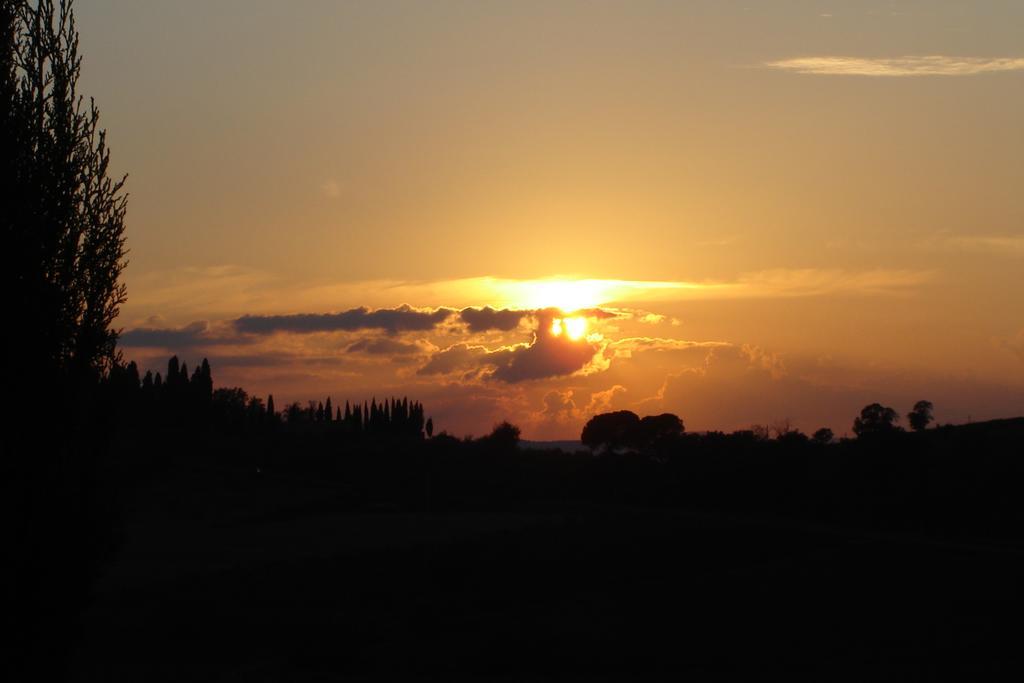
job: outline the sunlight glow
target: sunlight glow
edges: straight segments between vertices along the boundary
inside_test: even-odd
[[[570,339],[575,340],[581,339],[586,334],[587,324],[586,319],[582,317],[571,317],[563,320],[563,324],[566,334]]]
[[[587,325],[586,318],[578,316],[573,317],[561,318],[554,318],[550,330],[553,336],[559,336],[565,334],[571,341],[577,341],[581,339],[586,335]]]
[[[503,280],[488,278],[479,283],[490,290],[489,301],[518,308],[536,309],[553,308],[569,313],[610,303],[639,298],[647,298],[659,291],[688,289],[701,287],[690,283],[629,281],[620,280],[551,278],[530,280]]]

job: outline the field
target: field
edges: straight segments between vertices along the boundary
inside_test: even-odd
[[[80,681],[585,680],[903,680],[1005,676],[1019,665],[1019,622],[1024,554],[1013,545],[948,541],[899,533],[869,532],[776,518],[747,518],[643,505],[534,500],[500,509],[405,510],[386,505],[352,508],[334,480],[223,464],[172,468],[142,477],[125,497],[119,549],[106,561],[82,621],[71,676]]]

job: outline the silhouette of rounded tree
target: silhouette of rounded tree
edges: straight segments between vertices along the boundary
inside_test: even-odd
[[[636,427],[632,444],[638,448],[648,448],[663,445],[671,442],[681,436],[685,430],[683,422],[678,416],[670,413],[664,413],[659,415],[642,417]]]
[[[893,409],[877,403],[872,403],[862,409],[860,416],[855,419],[853,426],[853,431],[859,438],[869,436],[894,432],[899,428],[895,425],[899,419],[898,413]]]
[[[830,428],[824,427],[815,431],[811,438],[814,443],[822,445],[826,445],[830,443],[834,440],[834,433]]]
[[[595,451],[603,447],[612,451],[622,448],[633,446],[641,419],[632,411],[622,410],[596,415],[587,422],[581,433],[581,442]]]
[[[495,426],[490,434],[483,439],[487,444],[497,451],[514,451],[519,445],[521,429],[517,426],[512,424],[507,421],[503,421]]]
[[[934,407],[931,401],[921,400],[915,403],[912,410],[907,415],[908,421],[911,427],[915,431],[924,431],[933,420],[933,416],[932,412]]]

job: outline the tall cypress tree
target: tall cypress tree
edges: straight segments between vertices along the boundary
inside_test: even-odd
[[[123,181],[109,178],[109,155],[95,104],[77,92],[81,63],[78,37],[71,0],[0,0],[0,245],[0,291],[4,291],[5,314],[24,333],[0,335],[0,355],[5,358],[4,391],[15,399],[6,417],[3,449],[5,490],[5,512],[17,533],[5,534],[5,568],[14,567],[14,579],[1,582],[5,619],[16,626],[6,644],[3,669],[14,668],[6,680],[55,680],[66,675],[58,654],[65,651],[65,625],[74,621],[72,609],[85,593],[84,580],[93,573],[88,559],[103,545],[85,525],[94,517],[89,489],[102,477],[95,476],[94,459],[104,449],[111,420],[100,393],[102,376],[116,374],[118,333],[112,324],[126,295],[120,276],[125,265]],[[46,643],[23,642],[26,634],[46,634]],[[54,405],[45,415],[39,405]]]

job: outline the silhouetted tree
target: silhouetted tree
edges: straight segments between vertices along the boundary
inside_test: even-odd
[[[212,398],[213,386],[212,374],[209,362],[205,357],[193,375],[190,387],[191,394],[195,399],[197,406],[204,407],[209,404]]]
[[[101,382],[118,363],[114,322],[126,294],[120,278],[125,262],[123,181],[108,177],[109,155],[96,106],[77,92],[81,64],[78,35],[70,0],[0,0],[0,277],[9,329],[0,337],[5,361],[3,387],[13,406],[5,412],[3,445],[4,517],[16,531],[4,534],[3,624],[16,626],[19,636],[45,633],[47,650],[32,652],[31,644],[9,638],[1,666],[7,667],[10,652],[30,663],[32,678],[55,679],[66,672],[60,670],[64,636],[74,617],[63,610],[72,610],[90,573],[88,564],[100,545],[86,525],[93,516],[90,488],[97,485],[94,462],[106,449],[114,419]],[[16,671],[5,680],[26,680],[28,676]],[[7,577],[6,568],[13,567],[15,578]]]
[[[85,100],[76,92],[81,64],[72,0],[4,1],[0,13],[4,44],[0,49],[0,174],[4,199],[0,212],[4,263],[0,270],[10,318],[32,333],[32,341],[19,355],[33,358],[26,364],[37,378],[40,370],[50,375],[50,381],[81,382],[108,370],[115,361],[117,332],[111,325],[125,299],[125,287],[119,281],[125,263],[124,219],[127,199],[122,190],[125,179],[113,180],[108,176],[109,160],[105,131],[99,129],[99,111],[92,100]],[[7,381],[20,379],[17,370]]]
[[[798,431],[789,418],[781,418],[773,421],[767,428],[770,435],[777,440],[782,440],[790,434]]]
[[[862,409],[860,416],[855,419],[853,426],[854,433],[860,437],[889,433],[897,430],[896,424],[899,418],[898,413],[893,409],[874,402]]]
[[[924,431],[933,419],[933,405],[930,401],[924,400],[920,400],[915,403],[912,410],[907,415],[908,420],[912,429],[916,431]]]
[[[634,412],[623,410],[596,415],[589,420],[584,427],[581,434],[581,442],[590,448],[596,450],[602,447],[612,450],[633,445],[636,431],[641,420]]]
[[[329,422],[333,421],[334,416],[332,403],[330,397],[327,397],[326,401],[323,407],[323,417],[324,421]]]
[[[511,451],[517,448],[520,438],[521,431],[518,427],[506,421],[504,421],[494,426],[490,434],[483,439],[489,446],[497,451]]]
[[[677,415],[667,413],[654,416],[646,416],[639,421],[632,439],[632,446],[639,448],[662,447],[681,436],[685,432],[683,422]]]
[[[822,445],[826,445],[830,443],[834,440],[834,434],[832,430],[826,427],[824,427],[815,431],[811,438],[814,443]]]
[[[428,418],[425,424],[425,428],[426,434],[428,438],[432,438],[433,434],[434,427],[433,423],[432,418]]]
[[[269,393],[267,401],[267,411],[268,415],[272,420],[276,418],[276,414],[274,400],[273,395]]]
[[[166,380],[167,386],[177,386],[180,381],[180,362],[177,356],[175,355],[169,359],[168,363]]]
[[[253,396],[248,399],[246,410],[246,415],[247,419],[250,424],[260,424],[265,421],[266,413],[266,409],[262,400],[259,397]]]
[[[249,398],[244,389],[237,387],[231,388],[219,388],[214,391],[212,397],[212,406],[215,416],[222,424],[236,426],[244,424],[249,406]]]

